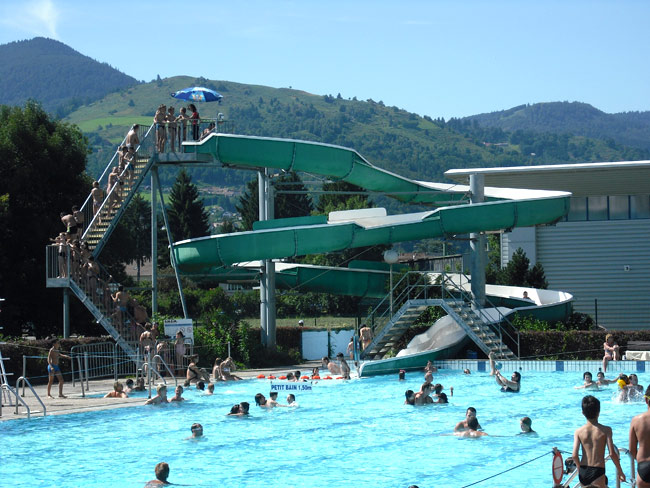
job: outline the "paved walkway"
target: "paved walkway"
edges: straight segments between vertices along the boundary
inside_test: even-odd
[[[82,396],[81,386],[78,381],[74,388],[70,382],[66,382],[64,386],[64,395],[68,398],[57,398],[58,392],[58,382],[55,378],[51,391],[55,398],[47,399],[47,385],[35,385],[34,389],[45,406],[47,415],[57,415],[109,409],[129,407],[143,404],[143,398],[129,398],[123,399],[103,398],[103,395],[113,390],[114,378],[89,380],[89,389]],[[236,370],[236,374],[244,379],[256,378],[259,374],[279,376],[291,371],[299,370],[306,374],[310,373],[313,367],[320,366],[320,361],[311,361],[304,364],[265,369]],[[0,422],[17,419],[22,419],[28,417],[26,408],[19,402],[18,414],[15,413],[15,398],[11,398],[11,405],[7,405],[9,395],[3,394],[1,399],[2,405],[0,416]],[[32,416],[43,416],[43,408],[39,401],[31,392],[29,388],[25,388],[25,395],[23,399],[29,407]],[[178,378],[180,385],[185,379]],[[168,379],[168,384],[175,384]],[[124,383],[124,377],[119,379]],[[174,394],[170,391],[169,397]],[[21,387],[19,394],[23,393]]]

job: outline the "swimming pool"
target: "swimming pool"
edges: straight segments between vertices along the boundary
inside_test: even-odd
[[[161,406],[146,406],[0,423],[0,485],[5,486],[51,486],[64,487],[93,486],[140,487],[153,477],[155,463],[168,461],[171,469],[169,481],[190,486],[253,487],[279,486],[300,488],[338,486],[344,483],[363,488],[420,486],[463,487],[549,452],[541,458],[517,469],[475,485],[479,487],[551,486],[551,447],[570,452],[575,428],[584,423],[579,404],[586,391],[572,388],[581,383],[581,373],[561,373],[523,372],[522,394],[500,394],[493,378],[482,372],[469,375],[447,370],[436,374],[433,381],[455,389],[449,405],[403,406],[405,389],[419,390],[423,374],[408,373],[404,383],[393,377],[378,377],[348,381],[319,381],[310,392],[296,393],[300,408],[263,410],[255,406],[253,398],[257,391],[269,395],[269,380],[251,380],[217,385],[214,396],[200,396],[194,388],[186,392],[187,403]],[[589,393],[601,399],[601,422],[613,427],[615,444],[626,447],[630,419],[647,408],[644,403],[621,404],[611,399],[617,390],[613,386]],[[477,408],[479,422],[490,436],[479,439],[463,439],[448,435],[470,405]],[[243,401],[251,403],[251,418],[225,417],[231,405]],[[519,436],[519,417],[530,416],[539,437]],[[187,441],[193,421],[203,424],[205,438],[200,442]],[[640,374],[639,382],[646,386],[650,375]],[[623,469],[629,474],[629,459],[622,459]],[[613,466],[608,462],[608,474],[612,480]]]

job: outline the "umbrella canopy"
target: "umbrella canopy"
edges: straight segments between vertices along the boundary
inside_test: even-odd
[[[175,98],[188,101],[205,102],[219,101],[224,97],[216,91],[203,87],[189,87],[170,94]]]

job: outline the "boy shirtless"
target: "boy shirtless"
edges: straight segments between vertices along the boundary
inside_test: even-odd
[[[104,398],[128,398],[128,394],[123,390],[123,386],[121,382],[115,382],[114,385],[114,389],[113,391],[106,394]]]
[[[489,435],[484,432],[478,430],[479,426],[478,420],[474,416],[468,420],[468,427],[466,430],[455,432],[455,435],[462,437],[470,437],[475,438]]]
[[[373,335],[372,331],[367,325],[363,324],[362,328],[359,331],[360,339],[362,347],[362,350],[364,350],[369,346],[372,341],[373,337]]]
[[[149,399],[145,403],[146,406],[151,404],[155,405],[165,403],[169,403],[167,396],[167,386],[161,383],[157,388],[157,395]]]
[[[139,138],[137,132],[139,128],[139,124],[134,124],[130,131],[127,134],[125,142],[126,147],[136,149],[140,143]]]
[[[631,455],[637,460],[637,473],[636,486],[639,488],[650,488],[650,386],[646,389],[644,398],[646,403],[649,408],[646,412],[636,416],[631,421],[629,433],[629,448]]]
[[[582,412],[588,422],[575,431],[572,458],[578,470],[580,483],[584,485],[592,485],[605,488],[607,484],[605,473],[605,450],[606,446],[616,467],[618,480],[625,482],[626,478],[620,465],[619,458],[613,442],[611,427],[598,423],[600,411],[600,400],[589,394],[582,399]],[[582,459],[578,454],[582,446]]]
[[[63,386],[64,382],[59,365],[59,358],[62,357],[70,359],[70,356],[65,355],[60,352],[60,341],[57,340],[49,351],[47,360],[48,364],[47,368],[48,374],[47,397],[52,399],[51,392],[51,388],[55,374],[58,380],[59,398],[67,398],[63,394]]]
[[[466,416],[464,420],[457,423],[453,431],[457,432],[464,431],[469,429],[469,421],[473,418],[477,418],[477,413],[475,407],[468,407],[466,411]],[[477,429],[481,429],[480,423],[477,427]]]
[[[329,356],[328,358],[327,356],[322,358],[322,368],[327,369],[331,374],[340,375],[341,373],[341,368],[336,364],[330,361]]]
[[[92,188],[91,193],[93,200],[93,214],[96,215],[100,209],[104,198],[104,193],[100,186],[98,181],[94,181],[92,185],[93,189]]]
[[[350,379],[350,368],[345,359],[342,353],[338,353],[337,356],[338,361],[339,360],[340,364],[341,374],[344,380],[345,379]]]

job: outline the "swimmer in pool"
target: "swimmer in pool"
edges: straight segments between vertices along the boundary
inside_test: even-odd
[[[597,374],[597,379],[596,383],[599,387],[601,386],[605,386],[614,383],[616,383],[616,380],[612,380],[606,379],[604,374],[601,370]]]
[[[115,382],[113,386],[114,390],[106,394],[104,398],[128,398],[128,396],[123,390],[123,386],[121,382]]]
[[[181,385],[177,385],[175,389],[175,395],[168,401],[173,402],[181,402],[186,400],[182,397],[183,390],[183,388]]]
[[[415,393],[411,390],[406,390],[405,395],[405,400],[404,404],[409,405],[415,405]]]
[[[345,379],[350,379],[350,368],[345,359],[343,354],[338,352],[337,357],[337,358],[340,364],[341,374],[344,380]]]
[[[434,400],[433,403],[442,404],[446,404],[450,403],[448,401],[447,395],[444,393],[439,393]]]
[[[475,407],[468,407],[466,411],[466,416],[464,420],[457,423],[454,429],[455,432],[458,432],[468,430],[469,426],[468,425],[470,419],[477,417],[477,413]],[[476,430],[482,429],[479,423]]]
[[[430,395],[433,390],[433,386],[429,383],[426,382],[422,384],[420,391],[417,392],[414,397],[414,405],[421,405],[430,404],[434,403],[434,402]]]
[[[259,393],[255,395],[255,401],[258,407],[263,408],[273,408],[277,406],[277,402],[271,402],[271,400],[267,400],[264,396],[263,394]]]
[[[648,409],[643,413],[634,417],[631,422],[629,432],[629,448],[631,456],[638,462],[637,473],[637,482],[636,486],[639,488],[650,488],[650,385],[645,392],[644,398]]]
[[[287,401],[287,406],[290,407],[299,407],[299,405],[296,401],[295,396],[294,394],[288,394],[286,399]]]
[[[145,403],[145,405],[156,405],[170,402],[167,398],[167,386],[163,384],[159,384],[157,388],[157,395],[149,399]]]
[[[527,416],[520,419],[520,424],[521,432],[517,435],[532,434],[537,435],[537,433],[533,430],[531,426],[532,425],[532,421],[529,416],[528,418]]]
[[[201,438],[203,435],[203,428],[201,424],[199,423],[193,423],[191,427],[192,436],[188,439],[194,439]]]
[[[331,374],[337,375],[341,375],[341,369],[338,365],[331,361],[330,361],[329,357],[326,356],[322,358],[322,367],[323,369],[327,369]]]
[[[489,435],[484,432],[478,430],[479,426],[478,421],[475,416],[468,421],[468,428],[465,430],[457,432],[456,431],[454,435],[461,437],[468,437],[475,438]]]
[[[572,458],[579,471],[579,480],[582,485],[593,484],[605,488],[607,484],[605,474],[605,447],[609,452],[610,456],[616,467],[617,477],[620,481],[625,482],[626,478],[622,470],[617,452],[613,442],[611,427],[603,425],[598,422],[600,411],[600,400],[589,394],[582,399],[582,412],[587,421],[585,425],[575,430]],[[578,455],[582,447],[582,458]]]
[[[519,392],[520,390],[521,375],[518,371],[513,372],[510,381],[502,375],[499,370],[495,368],[494,358],[494,354],[490,351],[489,357],[491,370],[490,375],[494,375],[497,383],[502,387],[501,390],[503,392]]]
[[[170,470],[169,466],[166,462],[161,462],[156,465],[155,469],[155,473],[156,479],[150,481],[146,484],[144,488],[153,488],[159,486],[164,486],[172,484],[167,481]]]
[[[593,381],[592,373],[590,372],[586,372],[583,374],[583,378],[584,382],[583,385],[577,386],[573,388],[580,389],[588,389],[586,388],[594,389],[598,389],[598,384]]]

